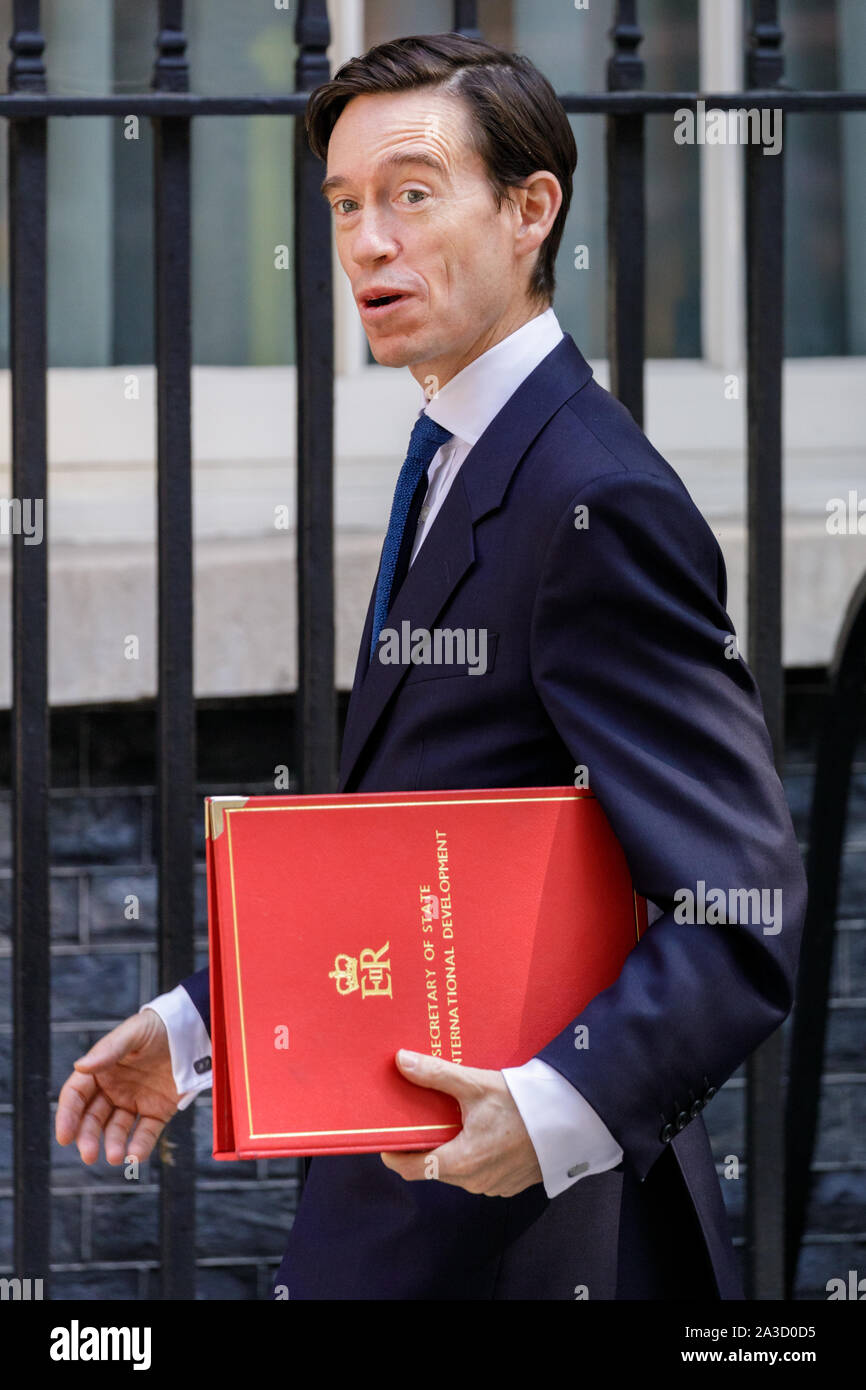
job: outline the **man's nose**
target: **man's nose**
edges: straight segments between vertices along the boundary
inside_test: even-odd
[[[392,220],[385,211],[370,205],[361,210],[352,231],[351,246],[351,253],[358,265],[364,265],[387,256],[391,257],[397,253],[399,246],[394,235]]]

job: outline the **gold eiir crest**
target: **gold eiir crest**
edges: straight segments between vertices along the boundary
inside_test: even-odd
[[[334,961],[334,968],[328,977],[334,979],[337,991],[340,995],[348,995],[360,989],[363,998],[374,995],[393,997],[389,959],[381,960],[389,950],[391,943],[387,942],[377,953],[371,948],[363,948],[357,958],[344,953],[337,954]]]

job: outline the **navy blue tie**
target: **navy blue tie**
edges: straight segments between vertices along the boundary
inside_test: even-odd
[[[399,474],[393,499],[388,527],[383,547],[376,592],[370,651],[371,662],[390,606],[393,581],[410,506],[419,483],[438,449],[454,436],[423,412],[413,428],[407,455]]]

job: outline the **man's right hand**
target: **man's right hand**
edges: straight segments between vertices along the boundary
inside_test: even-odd
[[[129,1157],[146,1160],[169,1119],[177,1112],[180,1097],[173,1080],[167,1030],[158,1014],[146,1007],[117,1026],[74,1063],[74,1069],[59,1093],[55,1124],[56,1139],[63,1146],[75,1140],[83,1162],[90,1165],[98,1159],[102,1134],[106,1160],[116,1166]]]

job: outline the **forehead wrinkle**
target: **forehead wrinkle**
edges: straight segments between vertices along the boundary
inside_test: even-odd
[[[413,114],[403,120],[401,131],[384,136],[385,140],[396,139],[404,143],[420,140],[422,148],[432,151],[450,171],[458,156],[472,147],[467,138],[464,122],[461,118],[461,112],[452,105],[427,107],[425,114]]]
[[[453,101],[436,106],[428,104],[424,116],[414,112],[402,118],[398,129],[383,132],[375,139],[374,146],[387,146],[395,142],[405,143],[420,140],[424,143],[409,150],[393,150],[380,156],[378,168],[397,167],[403,164],[416,163],[429,166],[453,184],[455,158],[462,153],[472,161],[477,153],[459,107]],[[352,176],[330,175],[322,183],[320,191],[325,196],[336,188],[352,182]]]

